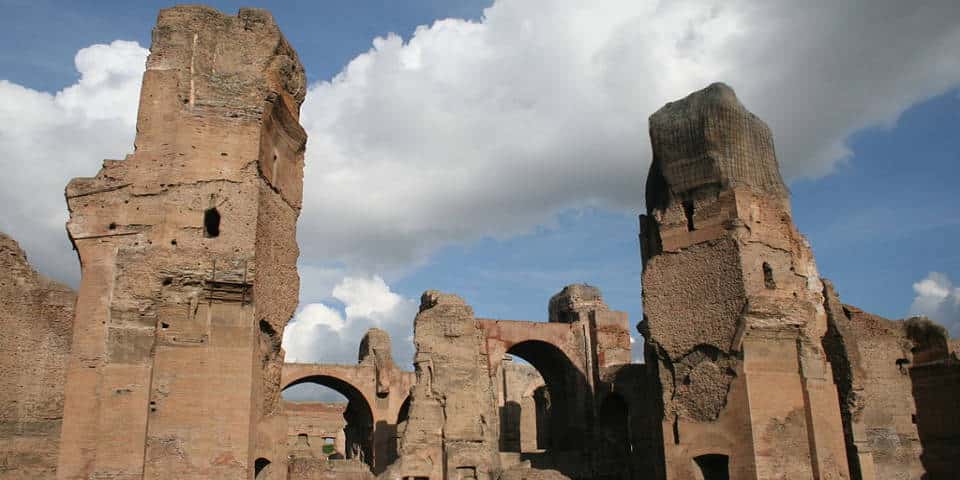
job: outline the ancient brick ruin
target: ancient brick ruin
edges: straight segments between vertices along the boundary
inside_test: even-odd
[[[644,317],[639,324],[646,362],[633,364],[628,316],[608,307],[597,287],[571,284],[549,300],[545,320],[478,319],[464,298],[436,291],[425,292],[413,323],[416,354],[412,372],[395,363],[387,332],[372,328],[359,344],[357,363],[346,365],[284,363],[280,340],[298,299],[296,224],[300,211],[306,134],[297,120],[306,89],[303,67],[268,12],[245,8],[233,17],[207,7],[163,9],[157,21],[141,94],[135,153],[120,161],[106,161],[96,177],[75,179],[67,186],[68,230],[83,269],[78,293],[35,272],[14,240],[0,234],[0,373],[0,479],[290,479],[488,480],[555,479],[953,479],[960,454],[960,345],[928,319],[887,320],[842,303],[833,284],[819,276],[810,246],[792,222],[788,191],[780,175],[770,129],[720,83],[665,106],[649,118],[653,157],[646,188],[646,214],[640,217]],[[280,398],[281,391],[303,383],[321,384],[342,393],[348,403],[296,402]]]

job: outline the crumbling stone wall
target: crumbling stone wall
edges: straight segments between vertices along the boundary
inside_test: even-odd
[[[329,459],[302,457],[295,457],[290,460],[286,478],[293,480],[372,480],[376,478],[370,471],[366,464],[358,460],[338,459]]]
[[[630,478],[629,446],[619,445],[628,441],[629,401],[609,392],[612,369],[630,364],[630,342],[626,314],[610,310],[595,287],[572,284],[550,299],[549,322],[474,319],[471,308],[459,297],[431,291],[424,294],[415,326],[417,384],[412,389],[409,419],[401,425],[400,459],[385,471],[383,478],[497,478],[501,475],[537,478],[556,474],[568,478]],[[610,452],[620,452],[601,459],[600,449],[598,433],[616,440]],[[610,466],[607,476],[597,474],[601,460]],[[599,394],[607,408],[594,409]],[[507,354],[524,359],[529,365],[515,363]],[[595,421],[606,421],[606,427],[596,431]]]
[[[916,424],[922,449],[921,461],[927,473],[926,479],[933,480],[955,478],[960,457],[960,415],[956,415],[960,408],[960,342],[949,339],[946,329],[927,319],[922,317],[908,319],[905,323],[906,335],[913,343],[913,359],[910,376],[917,411]]]
[[[347,449],[345,441],[344,428],[346,424],[344,413],[347,405],[343,403],[305,402],[282,401],[281,404],[287,420],[288,431],[286,444],[288,456],[301,457],[327,458],[331,457],[346,458]],[[332,444],[326,439],[333,439]]]
[[[663,388],[662,422],[666,477],[674,479],[710,476],[720,462],[730,478],[848,478],[846,456],[833,378],[819,340],[827,330],[821,285],[809,246],[791,222],[788,193],[779,174],[770,128],[741,105],[732,89],[722,84],[714,84],[679,101],[669,103],[650,117],[650,133],[654,156],[647,182],[647,214],[641,217],[644,313],[643,331]]]
[[[268,12],[244,8],[234,17],[206,7],[184,6],[160,11],[143,82],[134,154],[123,161],[106,161],[96,177],[73,179],[65,191],[71,215],[68,230],[83,265],[67,384],[58,478],[245,478],[271,463],[270,472],[286,471],[282,452],[287,430],[278,406],[283,355],[280,344],[283,328],[296,307],[298,294],[296,222],[300,210],[305,133],[298,123],[299,107],[305,93],[305,74],[294,52]]]
[[[0,350],[0,455],[0,479],[51,479],[55,476],[64,398],[63,388],[67,358],[69,353],[76,293],[71,289],[38,273],[29,263],[25,254],[16,241],[0,232]]]
[[[500,469],[498,451],[498,424],[494,389],[487,369],[488,361],[482,348],[484,337],[470,307],[458,296],[428,290],[422,297],[420,309],[414,324],[416,353],[415,364],[417,383],[411,393],[410,414],[401,437],[400,458],[383,473],[383,478],[398,479],[407,477],[497,479]]]
[[[830,358],[838,387],[840,403],[852,479],[920,479],[925,472],[919,458],[922,450],[916,424],[916,411],[910,375],[913,358],[913,343],[907,336],[907,324],[902,321],[891,321],[841,303],[832,284],[824,280],[829,329],[822,342]]]

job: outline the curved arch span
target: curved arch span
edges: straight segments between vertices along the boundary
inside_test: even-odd
[[[346,422],[344,433],[346,441],[346,448],[345,457],[354,458],[359,455],[366,464],[373,466],[373,439],[374,419],[372,407],[362,392],[355,386],[349,382],[331,375],[319,375],[308,375],[289,382],[282,390],[305,383],[313,383],[327,387],[343,395],[348,401],[347,407],[343,415]]]
[[[544,444],[539,441],[540,447],[550,450],[569,450],[581,448],[586,438],[587,413],[592,411],[592,393],[584,375],[560,348],[550,343],[539,340],[526,340],[512,345],[506,353],[522,358],[531,364],[540,374],[543,379],[548,396],[545,400],[549,405],[546,415],[549,426],[543,430],[549,431],[549,437],[540,439]]]

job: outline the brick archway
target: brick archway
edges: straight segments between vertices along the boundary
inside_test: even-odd
[[[369,409],[369,420],[371,425],[370,452],[365,455],[375,474],[382,471],[396,458],[396,422],[402,406],[408,395],[410,387],[415,383],[414,373],[399,370],[395,366],[379,371],[380,385],[386,378],[391,388],[386,392],[378,392],[378,371],[374,362],[351,365],[291,363],[284,364],[281,379],[282,389],[298,384],[311,382],[326,386],[339,392],[350,400]]]
[[[344,429],[346,444],[343,454],[349,458],[353,458],[355,445],[362,451],[362,459],[374,469],[379,456],[375,448],[374,434],[377,421],[373,405],[375,405],[364,391],[362,384],[357,384],[350,381],[350,377],[337,371],[339,369],[315,368],[313,372],[293,379],[285,379],[283,386],[284,390],[293,386],[308,383],[312,383],[332,389],[347,398],[348,404],[343,415],[347,423]],[[316,367],[325,367],[320,364]]]
[[[490,376],[500,376],[504,355],[514,355],[526,361],[536,369],[543,379],[551,399],[550,430],[550,443],[547,450],[574,450],[582,448],[589,439],[589,419],[592,414],[593,382],[591,359],[587,334],[582,323],[568,323],[489,320],[479,319],[479,323],[484,333]]]

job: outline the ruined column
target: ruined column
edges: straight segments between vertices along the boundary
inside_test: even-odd
[[[412,389],[409,416],[401,436],[398,460],[388,468],[380,478],[395,480],[410,478],[495,480],[499,474],[498,437],[494,395],[487,368],[488,363],[483,347],[483,335],[470,307],[458,296],[429,290],[422,296],[420,310],[415,320],[414,341],[417,351],[415,362],[417,381]]]
[[[68,373],[58,478],[177,479],[249,479],[257,472],[286,470],[278,451],[287,433],[278,411],[282,330],[296,307],[298,295],[296,223],[301,206],[303,156],[306,134],[297,121],[306,86],[303,66],[267,11],[243,8],[233,17],[205,7],[189,6],[162,10],[158,18],[142,87],[134,153],[122,161],[107,160],[96,177],[73,179],[65,190],[71,217],[67,227],[83,266]]]
[[[714,84],[679,101],[669,103],[649,118],[653,157],[646,189],[647,215],[641,216],[644,320],[640,327],[646,338],[648,361],[658,370],[663,392],[663,439],[667,479],[700,478],[849,478],[836,389],[820,342],[826,330],[823,289],[810,248],[792,222],[788,192],[780,175],[769,128],[741,105],[732,89],[722,84]]]

